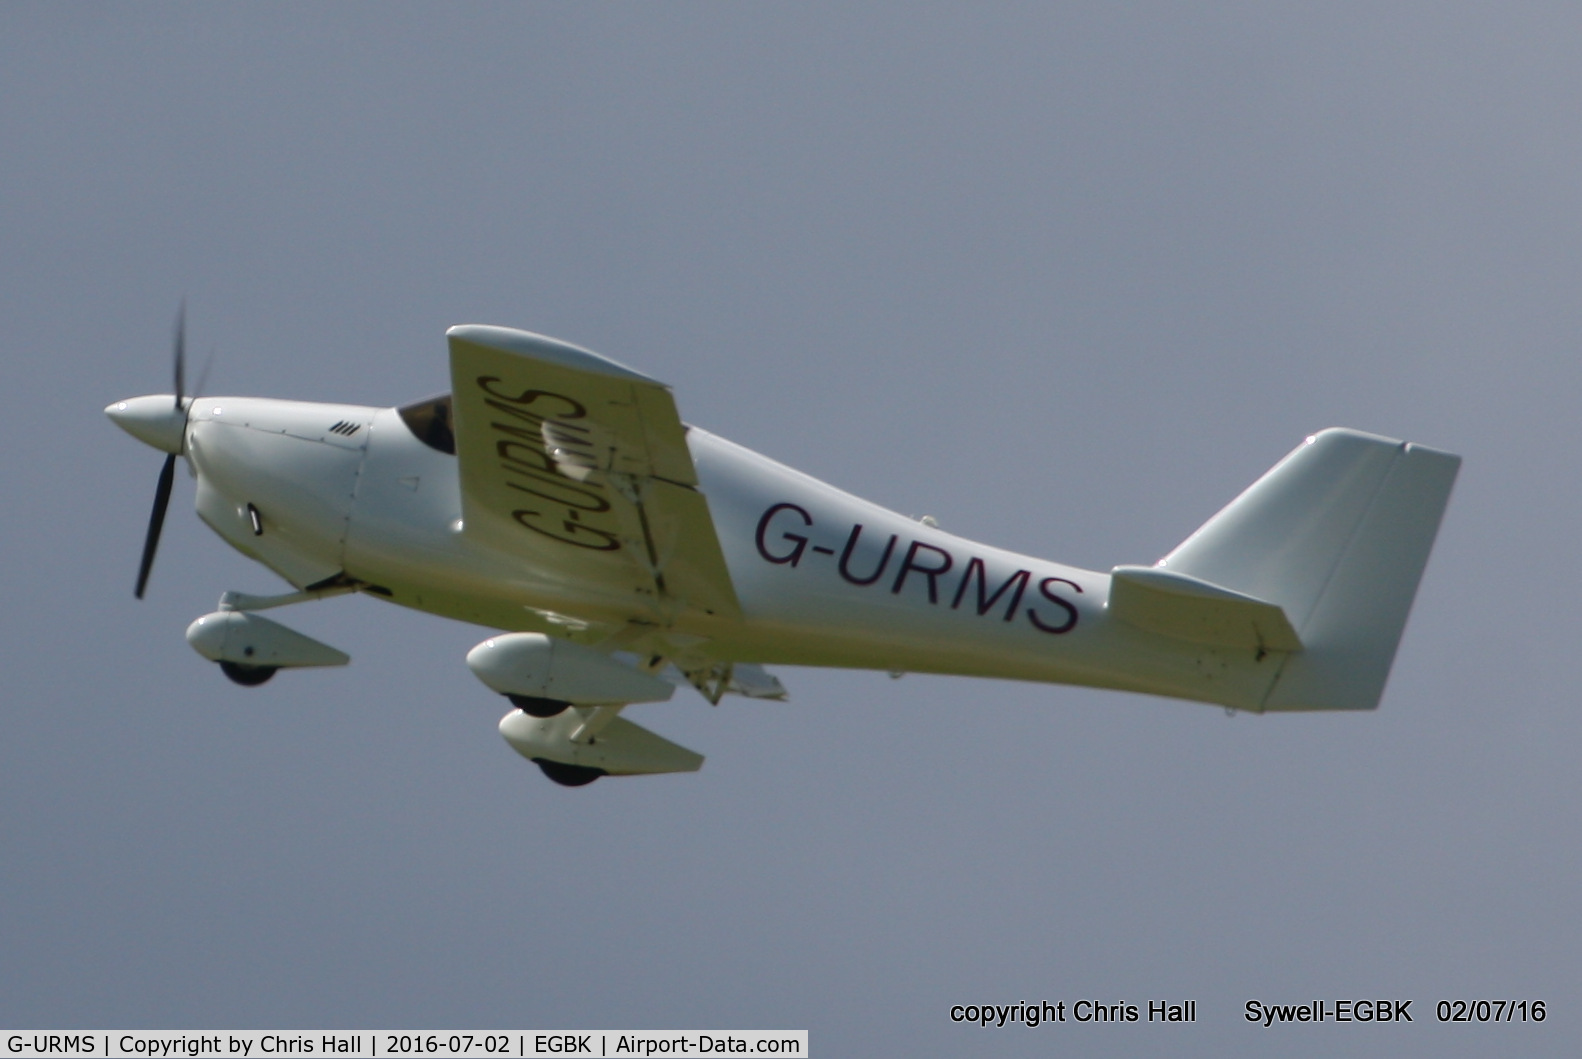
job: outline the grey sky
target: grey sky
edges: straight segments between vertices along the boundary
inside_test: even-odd
[[[1262,1054],[1555,1053],[1581,1044],[1576,650],[1582,230],[1582,18],[1570,4],[1023,5],[6,6],[0,9],[0,301],[6,390],[0,811],[0,1024],[72,1027],[807,1027],[820,1055]],[[791,704],[651,705],[633,715],[710,759],[701,774],[555,789],[497,737],[502,704],[461,663],[484,632],[355,598],[302,607],[282,619],[353,654],[353,665],[238,690],[187,648],[181,631],[227,588],[270,592],[280,583],[201,527],[182,477],[146,602],[130,596],[159,458],[102,419],[107,401],[168,388],[169,321],[186,294],[195,359],[217,349],[208,392],[395,404],[446,388],[445,327],[465,321],[517,326],[569,339],[673,384],[684,418],[871,499],[992,543],[1091,568],[1155,560],[1314,428],[1346,425],[1459,451],[1467,461],[1378,714],[1226,719],[1216,708],[1068,688],[786,669]],[[952,1002],[1197,998],[1198,1026],[975,1030],[948,1022]],[[1241,1022],[1243,1001],[1414,997],[1416,1026],[1278,1033]],[[1432,1003],[1457,996],[1548,1000],[1543,1026],[1440,1028]]]

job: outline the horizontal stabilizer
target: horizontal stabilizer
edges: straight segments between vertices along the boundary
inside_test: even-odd
[[[523,757],[600,770],[609,775],[631,775],[698,771],[705,757],[669,741],[647,729],[617,716],[605,720],[594,735],[587,731],[602,721],[598,709],[573,707],[554,717],[538,719],[520,711],[511,711],[500,721],[499,730],[509,745]]]
[[[1146,630],[1201,644],[1290,652],[1300,650],[1302,644],[1282,609],[1275,604],[1186,575],[1153,567],[1119,566],[1113,570],[1108,609],[1114,617]]]
[[[738,662],[733,665],[727,691],[750,698],[780,701],[785,701],[788,697],[788,692],[779,679],[762,667],[755,664]]]

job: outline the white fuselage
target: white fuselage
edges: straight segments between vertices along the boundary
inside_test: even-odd
[[[723,661],[831,666],[985,676],[1115,687],[1257,708],[1279,668],[1279,655],[1188,643],[1139,629],[1106,614],[1111,577],[980,545],[874,505],[695,427],[686,438],[742,612],[739,621],[682,611],[672,631],[705,642],[708,655]],[[632,616],[569,578],[480,544],[464,531],[457,459],[419,441],[395,409],[244,398],[208,398],[193,402],[185,449],[198,481],[197,512],[225,540],[302,588],[345,574],[369,592],[406,606],[503,630],[542,629],[546,614],[621,627]]]

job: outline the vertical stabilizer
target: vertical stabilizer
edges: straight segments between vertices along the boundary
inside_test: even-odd
[[[1263,705],[1271,710],[1376,708],[1460,463],[1460,457],[1414,444],[1343,429],[1328,429],[1311,437],[1157,564],[1162,568],[1279,605],[1304,646],[1290,655]]]

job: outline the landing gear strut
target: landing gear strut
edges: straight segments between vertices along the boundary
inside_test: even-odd
[[[586,785],[607,774],[603,769],[594,768],[563,763],[535,757],[533,761],[550,780],[560,785],[568,787],[578,787]]]

